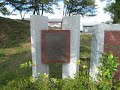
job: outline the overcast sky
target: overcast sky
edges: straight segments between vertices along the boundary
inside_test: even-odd
[[[101,2],[99,1],[101,0],[96,0],[96,4],[98,5],[97,8],[98,8],[97,11],[97,16],[94,18],[98,20],[97,21],[101,22],[105,22],[109,20],[110,20],[110,16],[108,14],[104,13],[103,7],[104,8],[106,4],[106,2],[105,1]],[[61,9],[59,10],[55,9],[55,5],[54,7],[53,5],[54,11],[55,14],[44,14],[44,16],[48,16],[48,18],[53,19],[61,19],[63,14],[63,10],[62,12],[63,8],[63,5],[64,7],[63,2],[62,0],[60,3],[59,1],[59,5]],[[20,19],[20,15],[13,15],[9,16],[6,16],[13,19]],[[30,14],[26,14],[25,18],[30,18]]]

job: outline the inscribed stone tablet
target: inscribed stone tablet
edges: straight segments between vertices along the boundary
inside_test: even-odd
[[[106,52],[110,52],[115,56],[119,58],[117,59],[120,63],[120,31],[105,31],[105,35],[104,44],[104,51]],[[119,65],[118,70],[115,75],[115,78],[119,79],[118,78],[120,79],[120,67]]]
[[[68,30],[42,30],[42,62],[45,63],[69,63],[70,55],[70,31]]]

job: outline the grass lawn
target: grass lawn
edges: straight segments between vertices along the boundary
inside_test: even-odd
[[[16,20],[6,19],[1,17],[0,20],[0,85],[2,85],[6,84],[10,81],[14,79],[16,79],[16,77],[21,77],[21,73],[23,78],[23,76],[29,76],[31,75],[31,71],[30,67],[29,69],[21,69],[20,71],[20,64],[25,62],[27,61],[31,61],[30,38],[29,22],[27,21]]]
[[[30,30],[29,21],[14,20],[8,19],[7,19],[0,17],[0,85],[5,85],[10,81],[14,80],[18,77],[24,77],[31,76],[32,72],[31,71],[31,67],[26,68],[24,69],[20,69],[20,64],[24,63],[25,62],[31,61],[31,53],[30,36]],[[81,46],[81,52],[80,56],[81,60],[85,61],[89,59],[90,57],[90,47],[91,35],[81,34],[81,43],[80,48]],[[50,72],[51,76],[49,77],[56,77],[61,78],[61,74],[59,75],[56,74],[61,73],[61,64],[50,64]],[[57,72],[55,71],[57,68]]]

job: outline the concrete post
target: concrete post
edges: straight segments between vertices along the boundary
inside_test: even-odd
[[[42,64],[41,61],[41,30],[48,30],[48,18],[43,16],[36,15],[32,15],[30,20],[31,32],[31,42],[32,56],[32,61],[34,65],[35,63],[35,66],[32,66],[32,73],[33,77],[37,77],[38,75],[38,73],[45,74],[43,73],[49,74],[49,68],[47,64]]]
[[[76,63],[79,58],[80,46],[80,25],[81,27],[80,23],[81,25],[80,21],[81,17],[80,19],[81,16],[72,16],[68,17],[64,17],[63,19],[63,23],[62,28],[64,31],[64,29],[66,30],[70,30],[70,63],[68,64],[63,64],[62,67],[62,77],[65,78],[69,77],[74,78],[74,77],[76,73],[79,69],[78,65]]]
[[[93,31],[92,35],[91,50],[91,55],[90,70],[90,76],[95,80],[97,80],[96,77],[98,73],[98,69],[96,68],[100,65],[99,61],[101,56],[102,51],[103,53],[104,47],[104,31],[120,31],[120,24],[98,24],[100,25],[95,25]]]
[[[94,26],[94,27],[92,35],[91,48],[91,54],[90,69],[90,76],[93,77],[94,80],[96,80],[96,77],[98,72],[97,68],[99,65],[99,59],[101,56],[102,51],[103,52],[104,38],[104,30],[102,29],[102,25],[98,25]]]

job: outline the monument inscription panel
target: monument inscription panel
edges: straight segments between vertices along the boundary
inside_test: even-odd
[[[116,60],[120,62],[120,31],[105,31],[104,45],[104,51],[106,52],[110,52],[115,56],[119,58]],[[115,78],[119,79],[118,78],[120,79],[120,67],[119,65],[118,70],[115,75]]]
[[[70,31],[68,30],[42,30],[42,63],[69,63],[70,61]]]

